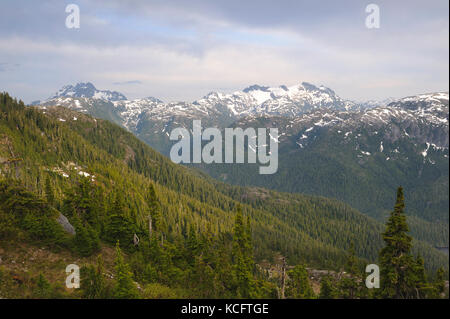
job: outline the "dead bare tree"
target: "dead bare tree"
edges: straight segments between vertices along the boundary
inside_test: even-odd
[[[151,239],[152,233],[152,218],[150,214],[148,218],[149,218],[149,239]]]
[[[282,269],[281,286],[281,295],[280,299],[285,299],[285,290],[286,272],[286,262],[285,257],[283,257],[282,262]]]

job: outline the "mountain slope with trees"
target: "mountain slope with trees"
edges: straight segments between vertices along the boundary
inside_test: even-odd
[[[131,280],[147,284],[140,293],[149,296],[160,291],[170,294],[204,297],[274,297],[276,285],[254,269],[254,261],[270,260],[278,253],[286,255],[290,264],[304,263],[310,266],[338,269],[346,263],[346,251],[354,241],[357,256],[366,260],[375,260],[381,245],[381,224],[338,201],[317,197],[279,193],[258,188],[233,187],[217,182],[197,171],[176,165],[116,125],[59,107],[42,110],[28,107],[4,94],[0,94],[0,155],[1,175],[0,234],[2,249],[6,251],[20,242],[46,246],[56,251],[68,251],[82,259],[95,255],[118,243],[115,271],[123,278],[115,288],[94,280],[101,287],[93,287],[82,294],[99,296],[132,297],[121,293]],[[418,249],[424,257],[427,268],[433,270],[449,262],[444,255],[423,242],[417,242]],[[48,296],[50,289],[45,277],[39,276],[35,286],[41,296]],[[95,266],[89,263],[85,272],[98,280],[102,262]],[[2,270],[0,276],[9,282],[10,277]],[[126,261],[122,258],[119,249],[126,250]],[[53,268],[54,264],[46,264],[41,271]],[[75,228],[75,236],[69,232],[70,226]],[[138,237],[138,246],[132,242]]]
[[[268,87],[257,85],[229,94],[214,91],[193,103],[181,102],[165,103],[155,97],[132,100],[115,100],[93,98],[101,93],[90,83],[73,86],[68,94],[62,93],[42,103],[41,107],[60,105],[117,123],[166,156],[174,142],[169,140],[169,134],[174,128],[181,127],[192,129],[192,119],[202,120],[203,127],[277,127],[279,131],[279,171],[271,176],[257,174],[258,165],[200,165],[196,166],[214,178],[237,185],[262,187],[281,191],[323,196],[338,199],[383,223],[387,218],[396,188],[400,183],[405,189],[410,203],[407,213],[414,237],[427,242],[436,247],[448,247],[449,186],[448,181],[448,92],[429,93],[381,102],[357,103],[340,98],[332,89],[305,83],[293,86]],[[91,94],[86,94],[84,87],[93,87]]]

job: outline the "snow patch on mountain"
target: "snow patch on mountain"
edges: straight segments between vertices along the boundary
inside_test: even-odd
[[[47,101],[62,97],[92,98],[96,99],[100,99],[110,101],[115,101],[124,100],[128,99],[121,93],[115,91],[101,90],[97,90],[93,84],[89,82],[85,83],[78,83],[75,85],[67,85],[62,88],[52,96],[46,100]]]
[[[43,102],[39,106],[60,105],[84,113],[93,114],[97,117],[111,118],[135,134],[140,134],[143,127],[145,132],[167,136],[172,128],[182,126],[194,119],[200,119],[209,125],[223,127],[238,121],[239,125],[244,121],[250,121],[262,118],[275,119],[282,118],[278,125],[280,142],[294,135],[300,148],[305,148],[315,139],[320,130],[333,129],[348,143],[366,138],[360,134],[360,128],[365,128],[370,136],[380,136],[375,147],[364,152],[390,154],[389,159],[394,160],[393,150],[386,146],[401,138],[418,139],[416,143],[433,145],[433,150],[443,150],[448,153],[449,104],[447,92],[428,93],[397,99],[392,98],[382,101],[368,101],[364,103],[358,103],[342,99],[332,90],[324,86],[317,86],[303,81],[300,85],[275,87],[252,85],[242,90],[227,94],[219,92],[211,92],[202,98],[193,102],[172,102],[166,103],[154,97],[128,100],[118,92],[99,91],[90,83],[80,83],[74,86],[65,86],[50,100]],[[424,127],[435,129],[434,133],[423,133]],[[362,151],[363,155],[370,156]]]

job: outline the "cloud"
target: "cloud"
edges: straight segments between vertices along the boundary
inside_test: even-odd
[[[19,65],[21,64],[15,63],[0,62],[0,72],[12,71],[21,66]]]
[[[118,82],[113,82],[114,85],[127,85],[142,84],[142,81],[136,80],[132,80],[128,81]]]
[[[128,97],[156,96],[165,100],[195,100],[213,90],[237,90],[254,83],[265,85],[291,85],[305,81],[327,85],[345,98],[366,99],[408,95],[429,91],[448,90],[448,1],[377,1],[381,10],[381,28],[375,31],[365,28],[365,3],[358,1],[323,1],[319,2],[286,0],[282,1],[255,0],[243,1],[162,0],[140,1],[128,0],[78,1],[81,15],[81,28],[76,30],[65,28],[65,3],[57,0],[33,1],[10,1],[3,2],[0,14],[0,61],[19,63],[21,68],[0,64],[0,73],[8,72],[8,77],[0,76],[0,87],[26,100],[42,99],[65,84],[88,80],[104,88],[121,85],[121,90]]]

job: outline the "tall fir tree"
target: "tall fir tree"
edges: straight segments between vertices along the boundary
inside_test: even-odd
[[[148,207],[149,213],[149,215],[152,221],[152,228],[157,231],[161,231],[161,220],[160,203],[159,203],[153,183],[150,183],[146,197],[146,202]]]
[[[325,276],[321,279],[321,281],[319,299],[335,299],[336,297],[336,290],[334,287],[334,282],[329,275]]]
[[[444,267],[443,269],[442,267],[438,269],[436,273],[436,277],[433,283],[434,291],[434,292],[431,297],[436,299],[437,298],[441,298],[446,297],[445,294],[445,274]],[[447,297],[448,299],[448,294]]]
[[[50,180],[49,176],[47,176],[45,182],[45,194],[47,202],[49,205],[54,206],[55,204],[55,196],[53,188],[51,184],[51,180]]]
[[[135,299],[139,298],[139,295],[137,287],[133,280],[133,276],[128,264],[125,263],[122,253],[120,248],[119,241],[117,241],[116,248],[115,274],[115,284],[113,292],[113,297],[119,299]]]
[[[122,247],[128,248],[132,246],[133,242],[133,234],[135,233],[136,225],[131,221],[129,216],[127,216],[126,209],[124,202],[123,196],[120,191],[116,191],[115,198],[107,219],[104,231],[104,238],[108,241],[112,243],[119,241],[121,242]]]
[[[80,177],[75,185],[66,190],[62,207],[62,213],[69,218],[76,216],[82,220],[87,222],[98,231],[100,231],[100,215],[103,215],[102,209],[103,203],[102,204],[103,199],[100,190],[96,189],[89,178],[85,177]]]
[[[252,271],[253,269],[253,258],[250,254],[251,248],[250,236],[249,231],[250,225],[246,225],[245,226],[241,208],[239,205],[236,215],[233,236],[233,247],[232,251],[233,267],[233,271],[236,287],[236,297],[241,298],[250,298],[254,297],[256,293],[255,288],[255,283]]]
[[[103,260],[100,254],[97,258],[97,265],[94,267],[93,265],[89,265],[81,269],[81,286],[82,294],[83,298],[90,299],[104,299],[108,297],[108,294],[106,282],[104,275]]]
[[[348,253],[346,266],[345,268],[346,272],[343,276],[339,283],[339,293],[341,298],[348,299],[354,299],[362,297],[362,291],[364,291],[362,284],[363,280],[360,272],[358,268],[358,259],[356,256],[354,243],[352,242]]]
[[[379,252],[380,270],[380,288],[378,295],[384,298],[405,299],[416,298],[420,297],[420,288],[425,284],[424,279],[418,274],[422,273],[423,264],[420,265],[413,257],[410,252],[412,245],[412,237],[408,234],[409,228],[406,221],[404,197],[402,186],[397,189],[396,203],[386,224],[386,229],[382,236],[386,246]]]
[[[50,284],[47,279],[46,279],[42,273],[40,273],[37,280],[35,290],[34,288],[34,293],[35,297],[43,299],[46,299],[51,298],[52,290],[52,288]]]
[[[309,281],[307,269],[302,265],[297,265],[294,269],[289,272],[290,281],[289,281],[287,289],[287,294],[288,298],[303,299],[312,299],[316,297]]]
[[[190,225],[190,228],[188,237],[186,243],[187,252],[188,260],[192,263],[194,263],[195,259],[194,257],[197,255],[199,248],[199,240],[198,242],[196,231],[193,225]]]

